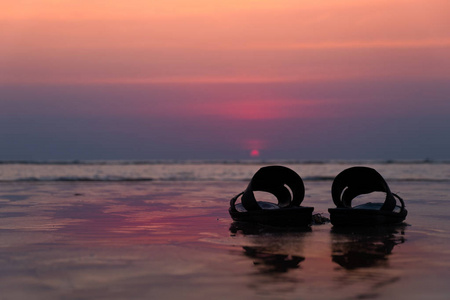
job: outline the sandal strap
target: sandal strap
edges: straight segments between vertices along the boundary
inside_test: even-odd
[[[396,200],[393,193],[391,192],[387,183],[381,175],[374,169],[366,167],[358,166],[346,169],[337,175],[332,184],[332,195],[333,201],[337,207],[344,208],[352,208],[351,203],[354,198],[362,194],[366,194],[377,191],[384,192],[386,193],[386,198],[381,210],[386,211],[393,211],[396,206]],[[404,204],[401,199],[402,206],[404,209]]]
[[[391,194],[398,199],[401,204],[401,212],[405,210],[405,205],[404,201],[401,197],[394,193]]]
[[[233,197],[230,201],[230,208],[232,212],[237,212],[237,210],[235,206],[235,204],[237,200],[244,192],[242,192]]]
[[[247,211],[258,210],[262,209],[257,202],[255,198],[254,191],[259,191],[268,192],[274,195],[278,201],[278,206],[285,207],[299,206],[303,200],[305,192],[304,184],[300,176],[294,171],[286,167],[280,166],[268,166],[260,169],[254,175],[245,191],[242,194],[242,204]]]

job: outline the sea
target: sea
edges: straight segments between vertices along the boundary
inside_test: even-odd
[[[70,181],[96,181],[100,182],[137,181],[238,181],[249,180],[259,167],[271,165],[281,165],[294,169],[305,181],[326,181],[333,180],[336,175],[346,168],[357,165],[374,167],[384,176],[386,180],[408,182],[418,181],[425,182],[450,182],[450,161],[433,161],[427,160],[405,161],[395,161],[391,160],[383,161],[306,161],[284,160],[244,160],[240,161],[200,160],[187,161],[165,160],[150,160],[148,161],[0,161],[0,182]]]
[[[424,160],[411,161],[397,160],[382,161],[362,160],[347,161],[253,160],[201,160],[197,161],[152,160],[144,161],[0,161],[0,299],[198,299],[202,298],[223,299],[376,299],[449,299],[450,290],[450,161]],[[308,227],[295,229],[269,228],[253,224],[235,224],[228,213],[231,198],[244,190],[257,169],[270,165],[282,165],[290,168],[302,176],[306,191],[302,205],[313,207],[319,221]],[[391,190],[404,200],[409,214],[401,225],[337,228],[328,222],[328,208],[335,207],[331,198],[331,186],[336,175],[351,166],[366,166],[376,169],[386,180]]]

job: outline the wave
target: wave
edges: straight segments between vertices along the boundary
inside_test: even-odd
[[[348,166],[357,165],[372,165],[379,164],[375,168],[380,170],[387,181],[395,181],[414,182],[418,181],[429,182],[450,182],[450,163],[443,162],[417,161],[333,161],[265,160],[238,161],[198,160],[170,161],[164,160],[142,161],[109,161],[0,161],[0,182],[48,182],[52,181],[73,182],[105,182],[164,181],[249,181],[257,169],[263,165],[278,164],[290,167],[298,172],[305,181],[332,181],[336,175]]]
[[[0,180],[2,182],[129,182],[150,181],[154,181],[154,178],[138,178],[116,177],[112,176],[98,177],[87,177],[65,176],[63,177],[31,177],[21,178],[10,180]]]
[[[154,178],[144,177],[117,177],[113,176],[97,177],[88,177],[65,176],[61,177],[31,177],[11,179],[0,180],[0,182],[180,182],[184,181],[209,182],[234,182],[238,181],[249,182],[251,178],[203,178],[181,177]],[[419,178],[387,178],[387,181],[394,182],[418,182],[441,183],[450,182],[450,179],[441,179]],[[330,176],[313,176],[309,177],[304,177],[303,180],[307,182],[323,182],[327,181],[330,182],[334,180],[334,177]]]

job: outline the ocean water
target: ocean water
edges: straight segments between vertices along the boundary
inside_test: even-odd
[[[319,297],[330,299],[449,299],[450,289],[447,280],[450,275],[450,163],[425,161],[246,161],[242,162],[194,161],[185,162],[167,161],[136,162],[132,161],[99,162],[0,162],[0,299],[172,299],[176,298],[191,299],[207,298],[222,299],[312,299]],[[327,209],[333,206],[330,190],[333,178],[344,169],[356,165],[372,166],[385,178],[392,190],[404,199],[408,213],[405,223],[400,226],[338,229],[327,223],[295,231],[263,228],[257,226],[239,227],[228,216],[229,199],[244,189],[253,175],[260,167],[274,164],[283,165],[293,169],[303,178],[306,190],[303,205],[314,207],[314,212],[328,217]]]
[[[341,161],[337,162],[329,161],[313,161],[309,162],[295,161],[186,161],[182,162],[172,161],[74,161],[42,162],[25,161],[21,162],[0,162],[0,181],[147,181],[230,181],[249,180],[258,168],[267,165],[283,165],[293,169],[305,180],[315,181],[332,180],[340,172],[346,168],[357,165],[369,166],[376,169],[388,180],[403,181],[450,182],[450,162],[410,161]]]

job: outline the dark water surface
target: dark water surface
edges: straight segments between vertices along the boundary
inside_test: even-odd
[[[200,299],[315,299],[320,296],[329,299],[447,299],[450,294],[448,279],[450,275],[449,186],[446,182],[404,181],[390,184],[393,191],[400,192],[406,203],[409,214],[404,225],[395,227],[343,230],[333,229],[331,224],[313,225],[309,229],[289,232],[238,226],[232,223],[227,211],[229,198],[246,187],[246,181],[159,181],[151,182],[6,182],[0,184],[0,299]],[[327,208],[332,207],[330,192],[331,181],[305,181],[306,191],[305,205],[314,206],[316,213],[327,215]]]

